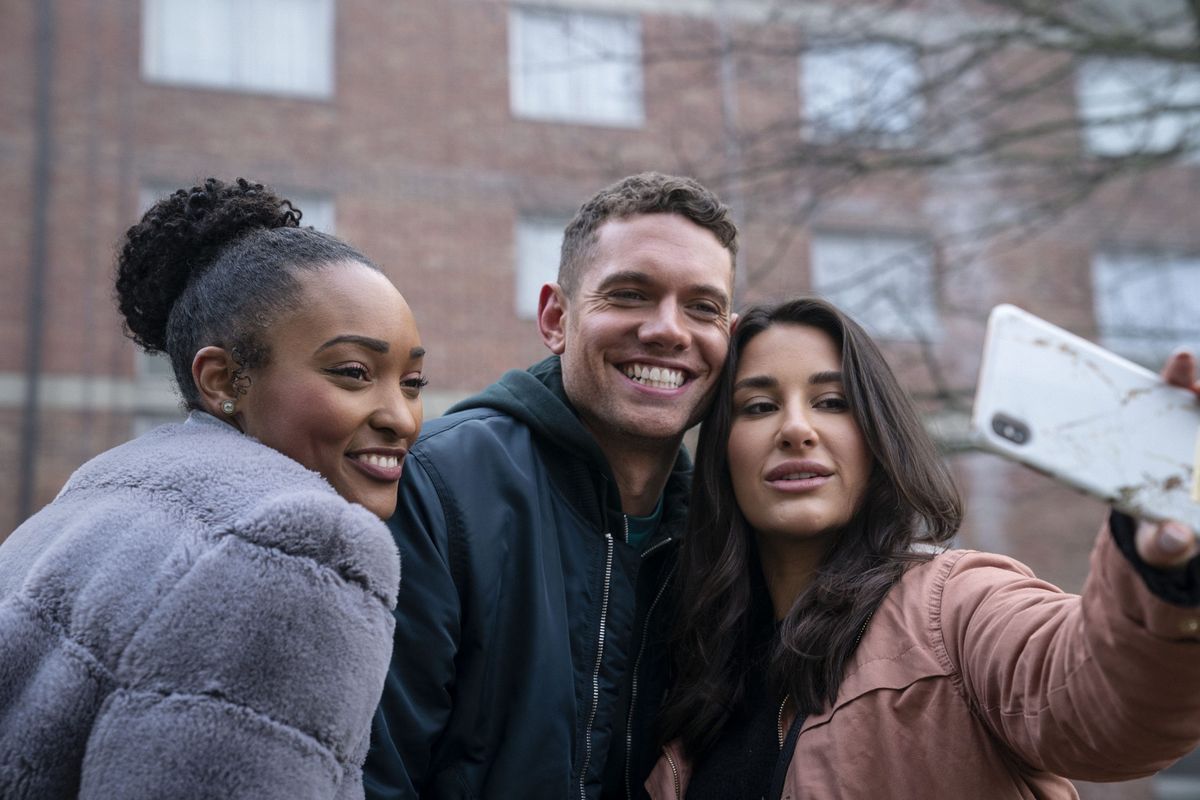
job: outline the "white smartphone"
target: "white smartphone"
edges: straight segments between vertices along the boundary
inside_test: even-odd
[[[1012,305],[999,305],[990,314],[971,424],[971,437],[978,446],[1027,465],[1137,517],[1149,519],[1178,519],[1200,532],[1200,477],[1197,473],[1200,443],[1200,403],[1191,391],[1167,384],[1160,376]]]

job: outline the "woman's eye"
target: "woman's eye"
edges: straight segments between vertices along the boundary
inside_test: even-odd
[[[849,409],[849,404],[845,397],[836,396],[819,399],[814,405],[816,408],[829,410],[842,411]]]
[[[401,387],[413,395],[417,395],[428,384],[428,380],[422,375],[402,380]]]
[[[741,406],[741,413],[750,416],[755,416],[769,413],[775,409],[775,404],[771,402],[762,400],[747,402]]]
[[[349,365],[344,365],[327,369],[327,372],[338,376],[352,379],[358,381],[364,381],[368,379],[369,374],[366,368],[360,365],[354,364]]]

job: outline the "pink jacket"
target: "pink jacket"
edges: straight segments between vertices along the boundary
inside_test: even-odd
[[[1189,751],[1200,739],[1200,610],[1170,606],[1151,595],[1104,528],[1093,551],[1091,573],[1081,596],[1068,594],[1036,578],[1027,567],[1007,557],[971,551],[950,551],[908,571],[876,611],[854,656],[832,707],[804,721],[782,795],[787,800],[906,798],[1077,798],[1066,776],[1089,781],[1118,781],[1154,773]],[[690,770],[676,743],[668,746],[645,784],[653,800],[684,798]]]

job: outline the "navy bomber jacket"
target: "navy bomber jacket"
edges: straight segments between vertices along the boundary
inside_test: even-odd
[[[640,550],[626,543],[618,491],[604,456],[565,399],[557,356],[524,371],[509,371],[500,381],[428,425],[407,460],[398,510],[389,523],[406,565],[397,604],[395,646],[364,774],[368,798],[544,798],[548,800],[638,797],[656,756],[652,726],[665,685],[666,592],[685,515],[691,463],[682,450],[666,488],[660,529]]]

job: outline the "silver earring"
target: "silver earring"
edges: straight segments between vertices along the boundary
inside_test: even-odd
[[[232,415],[235,411],[235,404],[233,400],[228,399],[221,402],[220,407],[223,413],[227,415]]]

